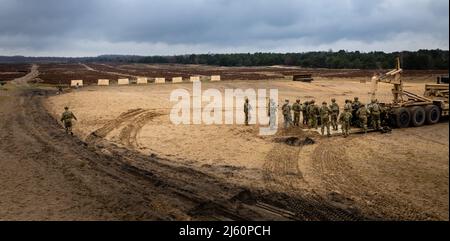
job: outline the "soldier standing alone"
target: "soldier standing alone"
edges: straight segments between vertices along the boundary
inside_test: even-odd
[[[65,111],[63,113],[61,118],[61,122],[63,123],[67,134],[69,134],[70,133],[73,137],[72,126],[72,119],[78,120],[77,119],[74,114],[71,111],[70,112],[68,107],[64,107]]]
[[[339,106],[336,102],[336,99],[333,98],[331,101],[332,101],[332,104],[330,105],[331,115],[331,125],[334,131],[337,131],[338,129],[338,123],[337,123],[340,110],[339,111]]]
[[[293,106],[292,104],[292,109],[294,113],[294,126],[299,126],[300,120],[300,113],[302,109],[302,106],[300,102],[300,99],[297,99],[295,104],[294,102]]]
[[[330,116],[331,110],[328,108],[327,103],[328,102],[324,102],[323,101],[322,106],[319,111],[321,120],[321,134],[324,135],[324,130],[326,126],[327,129],[327,136],[329,137],[331,136],[330,131]]]
[[[269,124],[271,129],[275,129],[276,125],[277,114],[278,108],[277,104],[275,103],[273,99],[270,99],[269,102]]]
[[[349,107],[346,106],[344,109],[344,112],[340,115],[339,120],[342,126],[342,130],[344,137],[345,137],[349,136],[350,124],[352,117],[351,111],[350,111]]]
[[[248,126],[249,116],[249,101],[247,97],[245,100],[244,106],[245,120],[245,125]]]

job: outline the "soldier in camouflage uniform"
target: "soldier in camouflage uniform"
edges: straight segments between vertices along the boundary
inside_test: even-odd
[[[312,117],[311,116],[312,110],[311,110],[313,106],[313,101],[309,101],[307,107],[306,106],[307,118],[308,128],[311,128],[311,121]]]
[[[68,134],[70,133],[73,137],[72,126],[72,119],[78,120],[77,119],[74,114],[71,111],[70,112],[68,107],[64,107],[65,111],[62,114],[61,121],[64,125],[67,134]]]
[[[342,132],[344,136],[345,137],[349,136],[350,125],[352,117],[352,114],[348,106],[345,106],[344,111],[341,115],[340,114],[339,120],[341,124]]]
[[[284,128],[289,128],[287,127],[293,124],[292,121],[291,110],[291,106],[289,104],[289,100],[287,99],[286,98],[285,103],[282,107],[282,111],[284,118]]]
[[[351,103],[352,109],[352,116],[353,114],[352,124],[359,126],[360,124],[358,116],[358,114],[356,113],[359,109],[361,105],[361,102],[360,102],[358,97],[354,97],[354,101]]]
[[[300,102],[300,99],[298,99],[295,101],[297,102],[292,105],[292,109],[294,113],[294,120],[293,122],[294,126],[299,126],[300,120],[300,113],[302,109],[302,106]]]
[[[357,111],[356,113],[359,119],[360,127],[363,129],[364,133],[367,133],[367,127],[368,115],[370,115],[370,111],[366,108],[366,106],[361,103],[360,107]]]
[[[276,128],[277,114],[276,114],[278,110],[278,106],[273,99],[270,99],[269,102],[269,124],[271,129],[275,129]]]
[[[359,99],[358,97],[354,97],[354,101],[352,102],[352,106],[353,110],[358,110],[359,108],[362,104],[359,100]]]
[[[348,111],[352,112],[353,110],[352,109],[351,100],[347,99],[346,98],[345,103],[344,109],[347,108],[348,110]]]
[[[327,136],[329,137],[331,136],[330,129],[330,117],[331,111],[328,107],[326,102],[324,102],[323,101],[322,106],[319,111],[321,120],[321,134],[324,135],[324,130],[326,126],[327,129]]]
[[[381,121],[380,117],[381,113],[381,108],[376,99],[373,99],[371,104],[369,108],[369,110],[371,114],[371,119],[373,127],[376,130],[380,130],[381,128]]]
[[[245,125],[247,126],[249,125],[248,121],[249,123],[249,108],[250,110],[249,106],[250,108],[249,104],[249,100],[247,97],[245,100],[244,107],[245,121]]]
[[[334,131],[337,131],[338,129],[338,118],[340,110],[339,111],[339,106],[336,102],[336,99],[333,98],[331,101],[332,101],[332,103],[329,108],[330,108],[331,112],[331,125]]]
[[[309,127],[312,128],[317,129],[318,125],[318,121],[319,109],[315,103],[315,102],[316,101],[312,100],[309,105]]]
[[[308,119],[309,119],[307,110],[309,102],[307,101],[303,103],[302,108],[303,122],[302,120],[303,125],[308,125]]]

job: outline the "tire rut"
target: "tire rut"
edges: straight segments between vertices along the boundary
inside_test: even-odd
[[[125,125],[121,130],[119,135],[119,139],[122,144],[129,148],[139,149],[140,147],[138,143],[138,135],[141,129],[150,121],[155,117],[163,115],[162,113],[158,113],[151,110],[147,110],[144,112],[134,116],[126,121],[121,125]]]
[[[347,156],[346,149],[340,145],[338,140],[330,140],[317,146],[313,152],[313,167],[317,174],[323,182],[324,189],[327,191],[332,199],[337,199],[346,201],[355,202],[371,216],[385,220],[420,220],[437,219],[431,215],[416,211],[419,210],[407,202],[397,199],[383,190],[364,179],[358,174],[346,160]]]
[[[299,154],[302,148],[301,146],[289,146],[284,143],[275,143],[274,146],[266,157],[263,167],[263,179],[266,185],[266,188],[275,192],[280,189],[280,184],[284,190],[287,190],[290,195],[299,197],[296,199],[289,198],[289,195],[280,193],[276,195],[272,194],[271,198],[264,200],[267,202],[275,205],[279,205],[289,207],[288,210],[296,214],[298,219],[303,220],[363,220],[374,219],[370,216],[364,216],[359,209],[348,205],[343,205],[338,202],[333,202],[319,195],[300,188],[306,184],[301,171],[298,165]]]

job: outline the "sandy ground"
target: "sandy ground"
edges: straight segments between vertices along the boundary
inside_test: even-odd
[[[33,70],[28,76],[6,85],[0,93],[0,220],[242,220],[366,220],[372,218],[356,210],[338,205],[317,195],[307,194],[300,196],[286,196],[282,193],[248,187],[186,166],[178,165],[173,161],[155,156],[148,156],[128,148],[123,148],[105,140],[101,135],[108,132],[119,122],[139,112],[139,110],[131,111],[104,126],[84,141],[66,134],[54,118],[47,113],[43,106],[43,101],[56,94],[56,90],[36,86],[27,83],[33,76]],[[295,207],[288,203],[296,203]]]
[[[203,164],[218,164],[261,168],[264,158],[273,146],[272,138],[266,138],[257,134],[258,127],[247,127],[240,125],[174,125],[170,120],[169,113],[175,102],[170,102],[170,94],[172,90],[180,88],[187,90],[192,94],[192,84],[185,83],[174,85],[157,85],[101,88],[95,87],[87,87],[82,90],[77,90],[67,94],[50,98],[47,106],[54,115],[58,115],[65,106],[70,106],[80,120],[75,127],[75,132],[84,139],[93,132],[114,120],[122,114],[134,110],[142,109],[126,120],[120,123],[106,135],[107,139],[136,148],[147,153],[152,153],[182,160],[187,160],[197,161]],[[216,88],[223,93],[225,88],[275,88],[279,90],[279,100],[280,105],[286,97],[292,101],[299,97],[302,101],[314,99],[319,103],[335,98],[342,108],[345,99],[351,99],[355,96],[359,96],[361,101],[368,103],[369,99],[370,83],[362,84],[355,80],[332,80],[317,81],[311,84],[279,80],[278,81],[206,83],[202,85],[202,89]],[[391,98],[389,86],[385,85],[380,88],[378,100],[388,102]],[[423,84],[419,83],[407,84],[408,90],[418,93],[422,92]],[[123,128],[130,124],[135,125],[140,124],[136,133],[126,133],[131,128]],[[130,141],[127,134],[133,134]],[[147,119],[142,118],[146,112]],[[281,124],[281,114],[278,120]],[[136,123],[137,120],[146,123]]]
[[[355,134],[346,140],[340,137],[322,138],[315,133],[298,130],[281,131],[274,136],[265,137],[259,136],[257,126],[227,125],[174,125],[170,122],[169,113],[173,103],[169,102],[170,91],[180,88],[192,91],[192,83],[117,87],[103,88],[92,86],[46,99],[45,106],[54,117],[58,118],[64,107],[69,105],[79,120],[74,127],[76,135],[85,141],[93,133],[123,147],[138,151],[144,155],[160,157],[174,163],[191,168],[250,187],[280,192],[299,197],[306,191],[361,209],[365,214],[386,219],[417,219],[448,220],[448,168],[449,152],[448,121],[432,126],[395,130],[390,134],[372,133],[364,136]],[[218,83],[203,83],[203,89],[215,88],[223,92],[227,88],[275,88],[279,90],[279,101],[288,98],[292,101],[299,97],[302,101],[314,99],[319,103],[335,97],[342,108],[344,100],[359,96],[361,101],[367,103],[369,99],[370,83],[360,83],[360,79],[319,79],[310,84],[283,80],[247,81],[225,81]],[[275,141],[282,136],[312,137],[316,144],[294,147]],[[412,79],[404,85],[407,90],[419,94],[423,93],[423,79]],[[380,85],[377,98],[381,101],[390,102],[390,85]]]

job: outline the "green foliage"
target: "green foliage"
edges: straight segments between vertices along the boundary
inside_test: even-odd
[[[226,66],[257,66],[282,65],[299,66],[308,68],[333,68],[340,69],[344,68],[355,69],[388,69],[395,65],[395,58],[400,56],[402,61],[402,67],[405,69],[448,69],[449,50],[421,50],[413,52],[409,51],[389,53],[379,52],[374,52],[362,53],[358,51],[352,52],[341,50],[337,52],[329,51],[298,53],[256,53],[252,54],[248,53],[232,54],[198,54],[171,56],[155,56],[143,57],[137,62],[144,63],[165,63],[188,64],[200,64]]]
[[[449,50],[436,50],[424,50],[387,53],[377,51],[364,53],[357,51],[351,52],[342,50],[335,52],[331,50],[327,51],[296,53],[262,53],[214,54],[199,54],[168,56],[146,56],[124,55],[103,55],[96,57],[80,57],[76,58],[54,57],[35,57],[13,56],[0,56],[0,63],[75,63],[84,62],[88,63],[93,62],[142,63],[179,64],[200,64],[222,66],[257,66],[280,65],[298,66],[308,68],[335,68],[339,69],[343,68],[360,69],[389,69],[395,66],[395,57],[401,56],[402,68],[407,69],[449,69]]]

